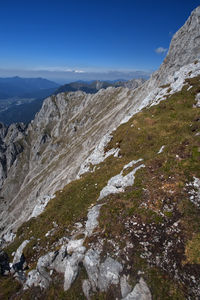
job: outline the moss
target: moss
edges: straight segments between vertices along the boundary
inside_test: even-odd
[[[21,289],[22,285],[17,281],[11,277],[5,277],[0,276],[0,299],[10,299],[12,295],[14,295]]]
[[[196,234],[194,234],[193,238],[187,242],[185,251],[186,259],[185,263],[196,264],[200,264],[200,233]]]
[[[150,289],[151,289],[154,299],[161,300],[169,300],[167,299],[174,300],[182,300],[186,299],[186,298],[182,290],[182,287],[168,277],[168,275],[156,268],[151,268],[148,270],[148,274],[146,279]]]
[[[171,86],[169,85],[171,84],[166,84],[159,87],[162,88],[163,88],[163,89]]]

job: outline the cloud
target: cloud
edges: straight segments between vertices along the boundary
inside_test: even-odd
[[[85,71],[81,70],[74,70],[75,73],[85,73]]]
[[[9,77],[18,76],[28,78],[35,77],[40,77],[55,81],[61,84],[66,84],[64,83],[80,80],[86,81],[99,80],[121,80],[119,79],[129,80],[135,78],[148,78],[153,71],[143,70],[129,70],[125,71],[119,70],[100,70],[92,71],[88,70],[88,71],[85,70],[82,72],[81,68],[71,69],[63,67],[64,68],[58,67],[43,67],[45,68],[39,67],[41,68],[36,68],[28,70],[20,69],[4,69],[0,68],[0,77]]]
[[[63,72],[78,73],[86,73],[84,72],[86,71],[77,69],[73,69],[66,67],[59,67],[61,66],[56,67],[52,67],[40,66],[41,67],[36,67],[32,69],[35,71],[41,71],[56,72]]]
[[[166,53],[168,49],[167,48],[159,47],[155,49],[155,52],[158,54],[162,54]]]

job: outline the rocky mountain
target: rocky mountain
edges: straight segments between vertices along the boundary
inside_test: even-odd
[[[198,7],[172,39],[169,52],[159,70],[145,83],[134,89],[127,87],[111,87],[99,90],[96,94],[87,94],[82,91],[61,93],[46,99],[41,109],[32,122],[25,128],[21,125],[13,125],[13,129],[1,125],[1,208],[0,217],[2,250],[0,254],[1,275],[0,282],[0,295],[2,299],[171,299],[198,299],[200,295],[200,256],[199,252],[200,222],[199,214],[200,202],[200,177],[199,173],[200,151],[200,118],[199,114],[200,84],[200,42],[199,38],[200,18],[200,7]]]

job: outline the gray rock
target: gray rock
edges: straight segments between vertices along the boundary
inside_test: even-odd
[[[99,268],[100,262],[100,258],[99,254],[95,251],[91,249],[89,249],[86,253],[83,262],[83,264],[87,272],[89,280],[92,286],[93,291],[95,291],[98,284]]]
[[[99,200],[111,194],[117,193],[124,192],[125,188],[129,186],[132,186],[134,183],[135,176],[134,176],[138,169],[139,169],[146,166],[143,164],[142,164],[129,173],[127,175],[123,176],[123,171],[122,169],[121,173],[111,178],[108,182],[106,186],[102,189],[100,193]],[[127,167],[128,166],[123,167],[126,169]]]
[[[200,179],[196,177],[194,177],[194,180],[190,185],[194,188],[190,189],[189,193],[190,197],[190,201],[198,208],[200,208]]]
[[[83,280],[82,287],[83,292],[86,298],[89,300],[91,299],[90,295],[91,287],[90,281],[86,279],[87,280]]]
[[[197,101],[195,106],[199,108],[200,106],[200,93],[198,93],[195,98],[196,102]]]
[[[139,283],[135,285],[135,286],[131,293],[130,293],[122,300],[152,300],[152,297],[149,289],[146,283],[142,277],[141,276]]]
[[[44,289],[48,287],[49,285],[49,280],[44,277],[36,270],[31,270],[28,274],[26,281],[24,285],[24,288],[25,290],[33,286],[37,287],[38,286],[42,289]]]
[[[15,253],[13,260],[13,264],[17,263],[19,262],[22,255],[24,249],[29,242],[29,240],[26,240],[22,242],[22,243],[18,248]]]
[[[121,294],[123,298],[127,296],[131,291],[132,289],[128,282],[127,277],[128,276],[124,275],[120,278],[120,282]]]
[[[121,264],[115,260],[110,257],[106,258],[105,262],[101,264],[99,269],[98,286],[101,292],[102,291],[106,291],[110,285],[115,285],[119,284],[120,277],[120,273],[123,269]]]
[[[90,209],[89,210],[87,217],[86,226],[85,224],[86,234],[91,235],[93,231],[98,225],[98,220],[97,220],[99,216],[100,208],[103,206],[101,205],[96,205]]]
[[[64,289],[65,291],[69,289],[76,278],[76,277],[78,273],[78,268],[79,264],[83,259],[84,255],[76,252],[77,253],[73,253],[73,254],[67,261],[64,277]]]

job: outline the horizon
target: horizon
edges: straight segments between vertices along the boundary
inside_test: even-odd
[[[141,3],[129,0],[123,1],[119,0],[99,1],[79,1],[73,2],[60,0],[56,2],[49,0],[29,2],[23,0],[16,2],[11,0],[1,4],[0,21],[1,28],[6,28],[1,33],[0,66],[0,77],[14,77],[33,78],[42,77],[60,83],[81,80],[85,81],[98,80],[110,80],[123,79],[127,80],[138,77],[146,78],[159,67],[168,51],[171,39],[175,32],[184,24],[191,13],[199,4],[197,0],[189,1],[175,1],[169,0],[166,5],[157,0],[150,3],[146,0]]]

